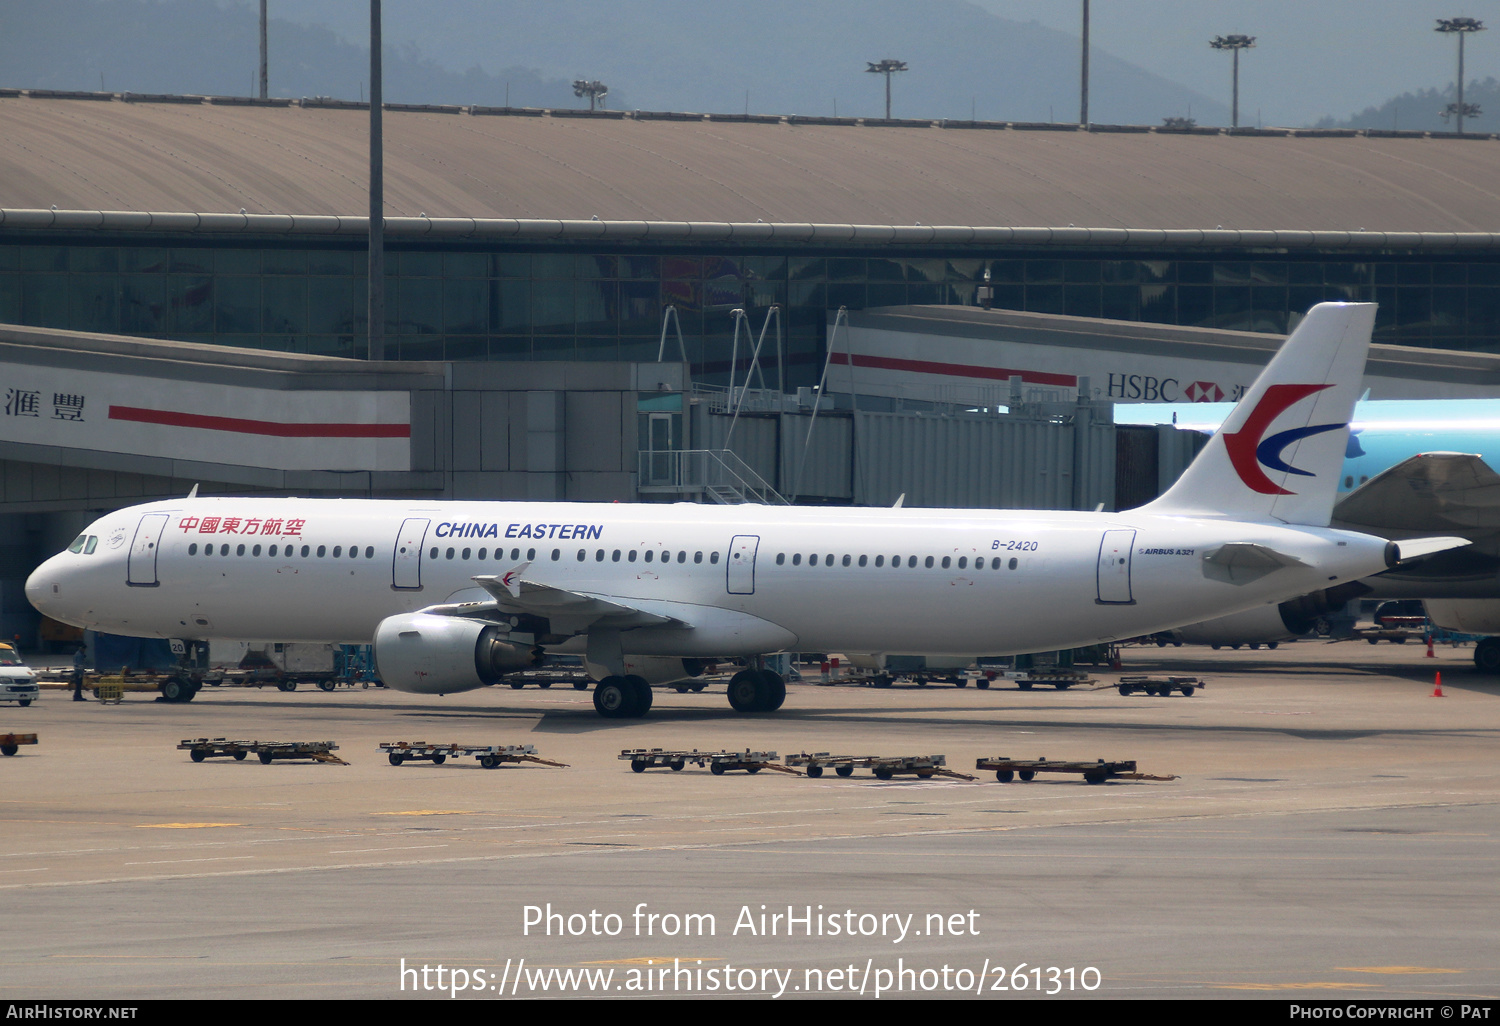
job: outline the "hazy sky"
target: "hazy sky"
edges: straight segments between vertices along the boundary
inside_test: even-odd
[[[1303,125],[1327,115],[1343,118],[1407,91],[1440,87],[1455,80],[1457,41],[1434,31],[1437,17],[1472,16],[1483,20],[1487,29],[1467,38],[1464,73],[1469,80],[1500,76],[1500,0],[1125,0],[1091,0],[1091,43],[1133,64],[1229,103],[1231,84],[1231,57],[1206,45],[1214,35],[1241,33],[1256,36],[1256,47],[1241,54],[1241,121],[1253,125],[1258,109],[1265,125]],[[1081,22],[1081,0],[969,0],[1004,17],[1041,24],[1078,35]]]

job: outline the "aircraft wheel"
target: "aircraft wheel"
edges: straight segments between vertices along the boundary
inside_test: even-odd
[[[731,678],[728,687],[728,695],[729,703],[735,711],[744,713],[760,711],[759,702],[763,688],[759,684],[756,671],[746,669],[738,672]]]
[[[760,711],[770,712],[779,709],[784,702],[786,695],[786,688],[783,678],[773,671],[763,670],[759,672],[759,707]]]
[[[606,677],[598,683],[594,690],[593,701],[596,711],[605,718],[625,718],[630,715],[630,711],[633,705],[633,689],[626,683],[625,678],[611,675]]]
[[[629,675],[623,679],[633,692],[633,703],[630,711],[627,715],[633,718],[643,716],[650,710],[653,700],[653,692],[650,685],[644,678],[637,675]]]
[[[159,690],[163,699],[169,702],[182,702],[189,701],[193,690],[190,684],[179,677],[170,677],[161,683]]]
[[[1500,673],[1500,638],[1494,637],[1487,637],[1477,643],[1473,657],[1476,667],[1480,672],[1490,674]]]

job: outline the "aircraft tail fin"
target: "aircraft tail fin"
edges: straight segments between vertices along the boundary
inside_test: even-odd
[[[1312,308],[1187,470],[1165,494],[1141,509],[1154,513],[1228,517],[1315,526],[1328,526],[1348,440],[1348,424],[1358,395],[1375,316],[1375,304],[1323,303]]]

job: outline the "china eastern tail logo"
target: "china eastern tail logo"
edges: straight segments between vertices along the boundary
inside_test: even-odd
[[[1257,493],[1272,495],[1289,495],[1296,494],[1275,484],[1261,468],[1308,477],[1314,476],[1313,472],[1290,466],[1281,456],[1289,445],[1308,437],[1346,427],[1345,423],[1315,425],[1291,429],[1263,438],[1264,433],[1280,414],[1302,399],[1333,386],[1329,384],[1311,385],[1278,384],[1270,386],[1239,431],[1225,434],[1224,441],[1231,463],[1245,485]]]

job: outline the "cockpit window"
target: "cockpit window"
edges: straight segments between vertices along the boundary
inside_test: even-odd
[[[96,549],[98,541],[98,536],[88,536],[84,550],[84,554],[93,554]]]
[[[74,554],[78,554],[82,551],[87,540],[88,535],[80,534],[68,548],[67,551]]]

